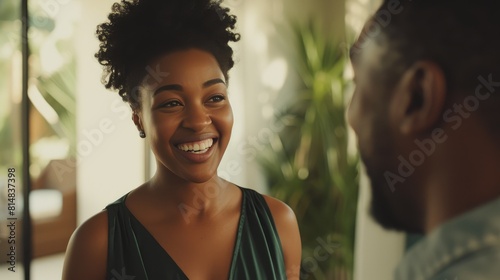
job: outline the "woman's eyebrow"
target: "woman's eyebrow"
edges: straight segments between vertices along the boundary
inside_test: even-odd
[[[168,84],[170,85],[165,85],[160,87],[154,91],[153,96],[154,96],[160,92],[163,91],[182,91],[183,89],[183,87],[181,85],[177,84]],[[202,84],[203,88],[206,88],[212,86],[216,84],[221,83],[225,85],[225,83],[222,79],[218,78],[214,79],[212,79],[207,81]]]
[[[221,83],[225,85],[227,84],[221,79],[219,78],[215,78],[217,79],[213,79],[208,81],[204,83],[203,82],[203,87],[206,88],[216,84]]]
[[[171,85],[166,85],[162,86],[155,90],[153,96],[154,96],[160,92],[163,91],[182,91],[182,86],[178,84],[169,84]]]

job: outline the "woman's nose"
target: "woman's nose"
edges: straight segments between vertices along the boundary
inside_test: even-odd
[[[193,105],[189,106],[185,112],[184,118],[182,124],[183,127],[190,129],[194,131],[201,131],[205,128],[212,123],[210,116],[207,111],[203,106],[199,105]]]

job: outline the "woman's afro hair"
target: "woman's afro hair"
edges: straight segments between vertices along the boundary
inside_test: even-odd
[[[108,17],[109,21],[98,25],[96,34],[100,42],[100,47],[95,56],[104,69],[103,82],[106,88],[117,90],[122,99],[130,104],[133,110],[140,107],[139,90],[140,81],[147,75],[146,67],[154,59],[161,55],[180,50],[191,48],[198,48],[212,53],[216,59],[227,81],[229,71],[234,65],[232,48],[228,44],[239,40],[240,35],[234,32],[236,21],[236,16],[229,14],[229,9],[221,7],[220,1],[208,0],[123,0],[113,4],[112,11]]]

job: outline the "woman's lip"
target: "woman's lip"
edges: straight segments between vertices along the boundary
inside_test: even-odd
[[[209,138],[202,140],[198,141],[190,142],[181,143],[175,146],[179,147],[183,145],[190,146],[192,146],[196,144],[200,144],[204,143],[206,144],[213,143],[210,145],[213,145],[214,141],[214,139],[213,138]],[[210,142],[207,142],[208,141]]]
[[[203,141],[209,139],[213,139],[215,144],[216,140],[217,142],[218,137],[217,135],[211,134],[205,134],[207,135],[203,135],[192,137],[183,137],[182,140],[172,141],[172,142],[176,147],[179,145],[197,142]]]
[[[175,153],[179,155],[183,158],[190,162],[195,163],[202,163],[208,160],[212,155],[215,149],[216,145],[215,145],[217,141],[214,138],[214,142],[212,146],[204,153],[198,153],[186,152],[181,150],[176,147],[174,148]]]

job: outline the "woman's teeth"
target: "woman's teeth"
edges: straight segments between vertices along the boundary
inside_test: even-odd
[[[181,150],[185,152],[198,153],[203,153],[207,151],[213,144],[213,139],[207,139],[202,141],[189,143],[181,144],[180,143],[177,147]]]

